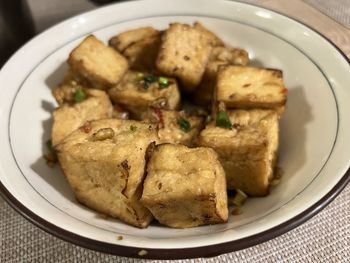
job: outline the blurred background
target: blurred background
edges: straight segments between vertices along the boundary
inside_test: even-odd
[[[99,6],[113,2],[118,2],[115,0],[0,0],[0,69],[5,62],[18,48],[35,35],[41,32],[51,26],[67,18],[80,13],[91,10]],[[350,0],[300,0],[314,7],[346,27],[350,29]],[[267,4],[272,0],[239,0],[242,2],[247,2],[257,4]]]

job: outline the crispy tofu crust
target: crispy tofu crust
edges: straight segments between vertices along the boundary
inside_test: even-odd
[[[110,100],[108,96],[105,92],[101,90],[89,89],[84,90],[88,97],[83,101],[79,103],[72,104],[63,104],[53,112],[53,116],[52,139],[52,144],[56,145],[60,142],[67,136],[75,130],[81,126],[87,121],[94,120],[109,118],[112,116],[113,108]]]
[[[211,40],[200,30],[186,24],[174,23],[165,31],[162,37],[162,45],[156,61],[156,66],[159,71],[166,75],[178,78],[182,85],[183,91],[189,93],[193,92],[200,82],[202,77],[212,49]]]
[[[146,157],[146,152],[149,145],[158,140],[155,129],[152,125],[130,120],[106,119],[102,120],[88,122],[68,136],[65,140],[55,147],[63,171],[79,202],[99,212],[112,217],[118,218],[131,225],[142,228],[147,227],[153,217],[149,211],[139,202],[142,192],[142,185],[145,173]],[[109,133],[104,132],[104,137],[101,131],[109,130]]]
[[[160,142],[163,143],[182,144],[191,147],[195,145],[199,134],[203,127],[203,117],[193,116],[187,114],[183,111],[172,111],[153,108],[149,110],[144,118],[144,120],[157,124],[158,130],[158,134]],[[188,121],[190,125],[189,130],[183,130],[178,122],[182,120]]]
[[[124,77],[120,83],[109,90],[109,94],[111,98],[114,102],[119,104],[129,111],[134,114],[134,118],[140,119],[143,112],[147,111],[149,107],[153,107],[162,108],[166,109],[173,110],[178,108],[180,103],[180,94],[178,89],[176,79],[169,78],[170,85],[165,88],[161,88],[158,82],[152,83],[148,88],[144,88],[143,84],[137,79],[138,72],[133,71],[129,71]]]
[[[227,129],[216,127],[214,122],[208,124],[199,136],[199,145],[213,148],[218,154],[226,173],[227,183],[228,189],[239,189],[252,196],[264,196],[268,194],[269,182],[272,178],[276,159],[279,141],[278,112],[271,110],[261,110],[256,109],[252,110],[239,110],[227,112],[233,125],[233,129]]]
[[[161,35],[156,35],[139,41],[127,47],[122,53],[127,59],[129,63],[131,69],[141,71],[145,71],[150,72],[155,71],[155,62],[160,48],[161,42]]]
[[[195,22],[194,24],[194,28],[201,31],[203,35],[204,34],[209,39],[212,46],[217,47],[224,46],[224,42],[215,34],[200,23],[199,22]]]
[[[125,50],[126,49],[136,43],[149,38],[155,37],[160,35],[160,31],[157,30],[151,27],[141,27],[143,28],[132,29],[121,33],[113,37],[109,40],[109,45],[115,49],[120,52],[124,52]]]
[[[141,201],[152,213],[159,222],[165,225],[176,228],[185,228],[226,222],[228,218],[227,198],[226,191],[225,173],[217,157],[217,155],[212,149],[200,147],[191,149],[181,145],[163,144],[156,147],[155,151],[152,155],[147,166],[147,176],[144,183],[144,188]]]
[[[242,109],[249,108],[268,108],[272,109],[285,105],[287,97],[287,90],[283,82],[283,76],[282,71],[273,69],[264,69],[251,67],[229,66],[220,67],[217,78],[216,93],[216,101],[221,101],[225,103],[227,108],[238,108]]]
[[[128,62],[121,54],[112,48],[107,46],[93,35],[90,35],[81,42],[71,53],[68,60],[70,66],[73,71],[90,81],[93,87],[98,88],[106,89],[113,85],[117,84],[121,79],[127,70],[128,68]]]
[[[220,47],[214,47],[211,53],[210,57],[210,61],[224,61],[231,65],[234,65],[247,66],[249,62],[249,55],[247,51],[238,48],[222,47],[218,46]]]
[[[249,55],[245,50],[236,48],[231,48],[219,46],[218,47],[214,47],[211,53],[210,58],[205,70],[202,80],[200,84],[196,90],[194,96],[194,103],[201,105],[209,105],[212,101],[214,89],[217,81],[217,77],[220,66],[233,65],[239,65],[246,66],[249,62]]]

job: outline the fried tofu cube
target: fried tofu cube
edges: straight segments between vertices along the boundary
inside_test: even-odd
[[[117,51],[122,52],[127,48],[132,45],[140,41],[160,35],[160,31],[157,30],[151,27],[141,27],[143,28],[132,29],[121,33],[113,37],[109,40],[109,45],[117,50]]]
[[[162,37],[162,44],[156,62],[157,69],[162,73],[168,76],[177,77],[180,81],[184,92],[192,93],[199,84],[201,80],[212,49],[211,40],[200,30],[189,25],[185,24],[173,23],[165,32]]]
[[[88,122],[83,126],[72,133],[59,144],[55,148],[63,171],[78,201],[88,207],[106,215],[117,218],[131,225],[142,228],[147,227],[153,218],[150,212],[139,201],[142,193],[143,187],[142,183],[145,175],[146,153],[148,146],[157,140],[156,130],[152,125],[130,120],[105,119],[101,120]]]
[[[195,145],[199,133],[203,127],[203,118],[198,116],[192,116],[188,114],[183,111],[174,111],[164,110],[156,108],[153,108],[148,111],[146,116],[144,119],[152,123],[157,124],[158,130],[158,136],[161,143],[182,144],[191,147]]]
[[[194,102],[199,105],[209,105],[211,102],[213,98],[213,94],[217,79],[217,74],[220,67],[224,66],[229,64],[225,61],[215,60],[214,61],[210,61],[207,65],[201,82],[194,94]]]
[[[229,129],[218,127],[214,121],[207,125],[205,129],[199,134],[199,145],[213,148],[218,154],[226,173],[227,185],[228,189],[239,189],[251,196],[264,196],[268,194],[269,190],[269,183],[273,176],[273,172],[275,165],[279,141],[278,115],[276,111],[270,110],[252,109],[254,110],[239,110],[226,112],[232,124],[232,128]]]
[[[109,118],[112,116],[113,108],[112,104],[108,96],[105,92],[101,90],[91,89],[83,89],[85,94],[86,94],[87,98],[81,102],[72,104],[65,103],[54,111],[53,114],[52,140],[52,144],[55,146],[67,136],[75,130],[81,126],[87,121],[94,120]]]
[[[246,66],[249,62],[249,57],[248,53],[244,50],[236,48],[232,48],[224,47],[218,46],[220,47],[214,47],[211,53],[210,59],[206,67],[202,80],[200,84],[196,90],[194,96],[194,100],[196,104],[203,105],[209,105],[212,101],[214,89],[217,81],[217,77],[220,66],[233,65],[239,65]]]
[[[165,78],[161,79],[158,77],[144,73],[129,71],[124,77],[121,82],[109,90],[109,95],[114,102],[119,104],[132,113],[136,119],[140,119],[143,112],[147,111],[149,107],[154,107],[172,110],[177,109],[180,103],[180,94],[178,89],[176,80],[171,78]],[[160,84],[161,80],[166,81],[167,85]]]
[[[128,69],[128,62],[121,54],[112,48],[107,46],[93,35],[90,35],[81,42],[79,46],[72,51],[69,57],[68,62],[73,71],[90,81],[93,87],[98,88],[106,89],[113,85],[118,83]]]
[[[250,67],[230,66],[220,67],[217,78],[215,101],[219,101],[224,102],[227,108],[237,108],[241,109],[254,108],[264,108],[273,109],[285,105],[287,97],[287,90],[284,85],[282,71],[273,69],[266,69]]]
[[[127,59],[129,63],[131,69],[142,71],[155,71],[155,63],[160,47],[161,43],[161,39],[160,35],[158,35],[141,40],[126,48],[122,53]]]
[[[110,39],[109,44],[127,58],[130,68],[134,70],[143,71],[153,71],[155,67],[155,62],[160,48],[161,42],[161,32],[151,27],[145,27],[127,31],[120,34]]]
[[[176,228],[185,228],[226,222],[228,217],[227,198],[226,189],[225,174],[216,154],[212,149],[203,147],[195,148],[189,148],[182,145],[166,144],[162,144],[157,146],[154,152],[151,156],[147,168],[147,176],[144,183],[144,188],[141,201],[152,213],[157,220],[162,224]]]
[[[206,35],[207,39],[208,37],[210,41],[212,46],[215,47],[219,47],[224,46],[224,42],[215,34],[212,32],[199,22],[195,22],[194,24],[194,28],[200,31],[201,31],[202,34]]]

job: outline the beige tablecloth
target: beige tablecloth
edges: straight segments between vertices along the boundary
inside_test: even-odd
[[[350,184],[334,201],[319,214],[297,228],[283,235],[262,244],[239,251],[208,259],[183,260],[174,262],[291,262],[350,262]],[[0,198],[0,262],[156,262],[150,261],[122,258],[92,251],[67,243],[48,234],[34,226],[19,215]],[[85,0],[62,1],[58,0],[28,0],[33,12],[38,32],[70,15],[94,8],[93,4]],[[323,0],[305,0],[343,25],[349,26],[350,13],[350,0],[331,1]],[[259,2],[256,0],[251,0],[248,2]]]

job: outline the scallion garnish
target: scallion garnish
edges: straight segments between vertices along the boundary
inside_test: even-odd
[[[79,103],[85,100],[86,98],[86,94],[83,89],[78,89],[74,94],[74,99],[76,103]]]
[[[242,206],[248,197],[247,196],[244,192],[239,189],[237,189],[236,192],[236,194],[233,199],[232,202],[235,206],[240,207]]]
[[[169,82],[168,78],[164,77],[159,77],[158,80],[159,86],[161,89],[166,88],[169,86]]]
[[[181,130],[182,130],[187,133],[188,132],[191,130],[191,125],[189,121],[183,118],[181,118],[177,120],[177,124],[180,126]]]
[[[227,129],[232,129],[232,124],[226,111],[220,111],[217,113],[216,120],[216,125],[217,127],[221,127]]]

